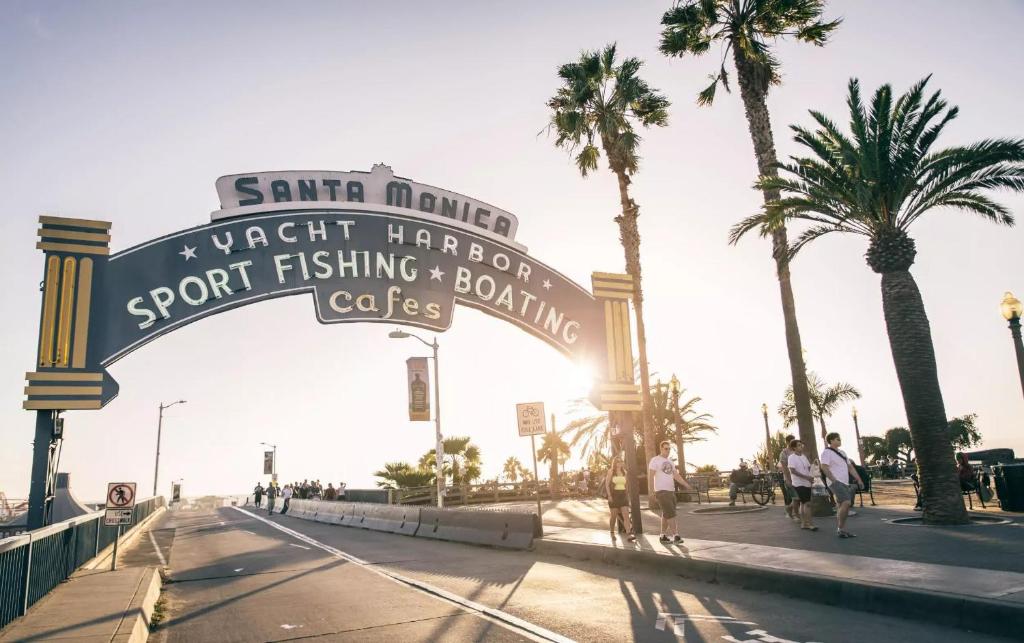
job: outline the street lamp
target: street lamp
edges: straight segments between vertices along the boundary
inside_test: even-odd
[[[1021,325],[1021,317],[1024,312],[1024,307],[1019,299],[1015,298],[1011,292],[1007,291],[1001,304],[1001,311],[1003,316],[1009,323],[1010,328],[1015,350],[1018,368],[1022,389],[1024,392],[1024,342],[1022,342]]]
[[[673,421],[675,428],[680,475],[686,478],[684,444],[681,425],[681,419],[679,415],[679,397],[681,393],[681,387],[680,382],[674,373],[670,379],[669,388],[672,398],[672,405]]]
[[[854,423],[859,457],[861,466],[865,466],[863,446],[859,431],[858,414],[855,405],[852,409],[852,418]]]
[[[260,445],[271,447],[273,451],[272,464],[272,469],[271,473],[272,477],[272,482],[277,482],[276,457],[277,445],[271,444],[265,442],[261,442]]]
[[[444,486],[443,463],[443,450],[441,424],[441,412],[440,408],[438,354],[439,345],[435,337],[433,343],[428,342],[417,336],[399,329],[396,329],[388,334],[389,338],[395,339],[414,338],[433,350],[434,371],[435,423],[435,432],[436,444],[435,448],[437,500],[437,508],[443,508],[443,492]]]
[[[153,487],[153,496],[157,496],[158,474],[159,468],[160,450],[162,427],[162,415],[164,410],[178,404],[186,403],[186,400],[178,400],[166,405],[160,403],[159,407],[158,430],[154,476]]]
[[[766,453],[770,454],[770,432],[768,420],[768,408],[766,403],[762,403],[761,409],[764,421],[766,438]]]

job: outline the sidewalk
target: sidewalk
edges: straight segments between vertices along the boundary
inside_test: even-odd
[[[1024,515],[997,511],[984,513],[1008,521],[1004,524],[945,527],[901,526],[891,520],[919,515],[903,507],[857,507],[858,515],[850,518],[848,526],[859,538],[848,540],[835,538],[835,518],[815,518],[819,532],[803,532],[786,517],[780,505],[759,509],[755,504],[738,505],[732,513],[706,513],[694,510],[728,509],[725,503],[679,505],[679,527],[685,543],[666,546],[658,542],[660,516],[644,511],[645,534],[635,544],[610,541],[606,501],[593,499],[545,502],[543,520],[546,537],[534,543],[538,552],[632,567],[782,594],[815,602],[914,619],[1003,636],[1020,637],[1024,616]]]
[[[140,523],[138,532],[125,537],[118,549],[116,571],[111,572],[109,553],[92,560],[34,604],[24,616],[14,621],[0,631],[0,642],[29,641],[73,641],[77,643],[135,643],[147,640],[153,611],[161,590],[161,579],[158,568],[163,562],[163,554],[158,547],[165,549],[169,546],[167,534],[156,535],[169,514],[162,512],[153,519]]]

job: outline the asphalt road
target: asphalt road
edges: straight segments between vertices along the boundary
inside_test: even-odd
[[[518,641],[525,640],[738,642],[936,641],[976,642],[1001,640],[904,620],[809,603],[780,596],[588,562],[410,538],[310,522],[288,517],[247,514],[229,507],[210,511],[173,513],[160,532],[173,531],[173,537],[155,541],[168,565],[170,581],[164,588],[168,617],[152,640],[165,642],[314,640],[319,641]]]

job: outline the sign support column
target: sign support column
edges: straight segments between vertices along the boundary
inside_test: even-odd
[[[600,374],[603,381],[597,386],[598,408],[610,413],[609,420],[612,426],[618,426],[622,440],[630,501],[632,526],[636,535],[643,534],[642,512],[640,504],[639,483],[641,473],[637,469],[634,427],[636,413],[642,411],[641,392],[634,379],[632,342],[629,306],[633,293],[633,278],[627,274],[602,273],[596,272],[592,274],[593,295],[604,307],[606,349],[607,353],[606,372]]]

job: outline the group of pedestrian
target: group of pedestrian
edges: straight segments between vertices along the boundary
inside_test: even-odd
[[[813,464],[804,452],[804,444],[792,435],[786,437],[788,447],[782,451],[778,465],[782,472],[791,502],[786,506],[787,516],[800,523],[801,530],[818,531],[812,520],[812,490],[819,475],[835,500],[837,508],[837,537],[846,539],[856,537],[846,528],[853,500],[859,490],[867,487],[850,458],[841,448],[841,438],[838,433],[833,432],[826,435],[826,447]]]
[[[265,488],[259,481],[253,491],[254,503],[257,508],[262,508],[262,498],[266,495],[268,514],[273,514],[275,502],[278,497],[283,499],[281,514],[287,513],[292,498],[334,501],[344,499],[346,483],[342,482],[336,487],[330,482],[325,489],[318,479],[311,482],[307,479],[301,483],[297,482],[281,486],[277,481],[271,481]]]

